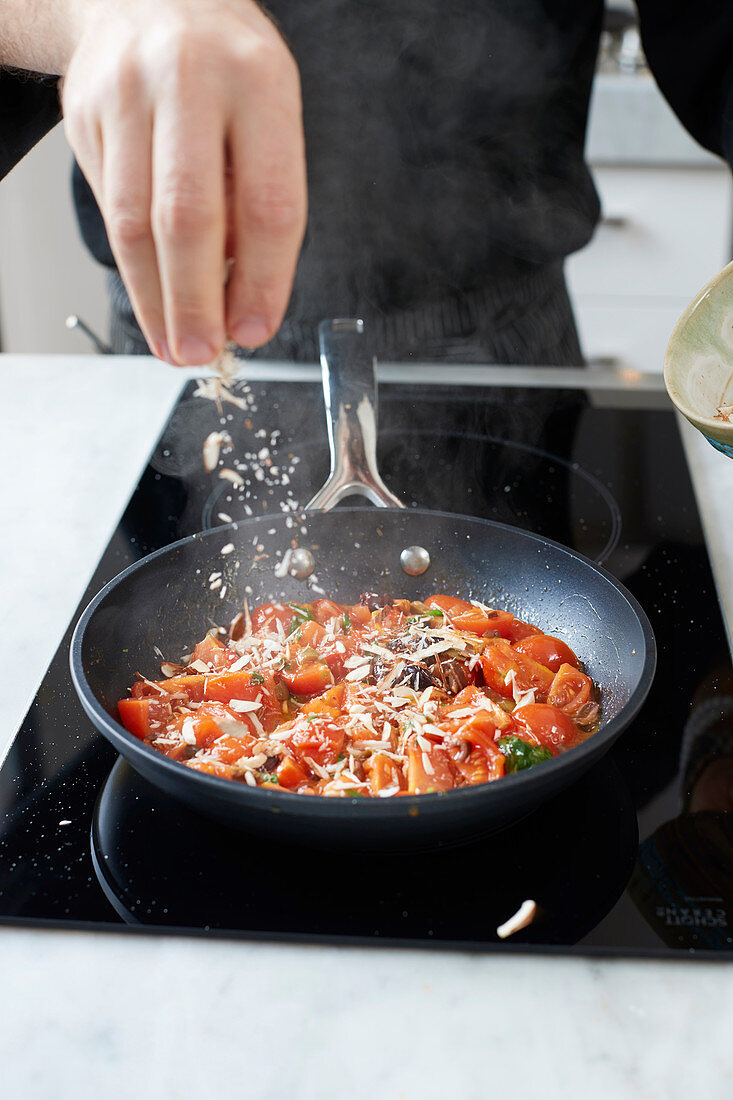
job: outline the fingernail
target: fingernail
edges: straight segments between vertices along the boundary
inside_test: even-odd
[[[216,354],[214,347],[205,341],[197,337],[185,337],[180,341],[177,361],[182,365],[197,366],[209,364]]]
[[[168,344],[166,340],[161,340],[156,345],[156,354],[158,358],[170,364],[175,364],[175,360]]]
[[[241,321],[234,326],[232,334],[236,343],[243,347],[258,347],[266,343],[270,338],[270,327],[262,318],[248,318]]]

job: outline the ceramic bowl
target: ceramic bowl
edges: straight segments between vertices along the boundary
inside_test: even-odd
[[[703,434],[714,447],[733,458],[733,422],[715,415],[720,406],[733,406],[733,262],[709,281],[683,313],[672,334],[665,354],[664,375],[666,388],[676,407]]]

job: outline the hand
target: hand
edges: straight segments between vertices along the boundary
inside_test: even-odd
[[[245,347],[261,346],[277,332],[288,302],[306,220],[306,187],[299,76],[295,62],[275,27],[253,0],[79,0],[76,7],[79,33],[63,82],[62,101],[68,138],[103,214],[112,250],[147,342],[157,356],[173,363],[195,365],[210,362],[228,338]],[[228,284],[224,285],[225,257],[233,258]]]

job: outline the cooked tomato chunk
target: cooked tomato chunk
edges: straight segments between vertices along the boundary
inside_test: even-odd
[[[524,654],[556,673],[563,663],[567,663],[577,668],[578,660],[571,648],[561,640],[553,636],[541,634],[534,634],[517,642],[514,647],[516,652]]]

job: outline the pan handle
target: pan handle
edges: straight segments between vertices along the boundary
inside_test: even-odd
[[[379,475],[376,458],[377,410],[376,358],[369,355],[364,334],[364,322],[360,319],[336,319],[322,321],[319,326],[320,355],[331,459],[331,471],[325,484],[306,505],[306,511],[318,509],[328,511],[347,495],[362,495],[379,507],[405,508],[404,503],[387,488]]]

